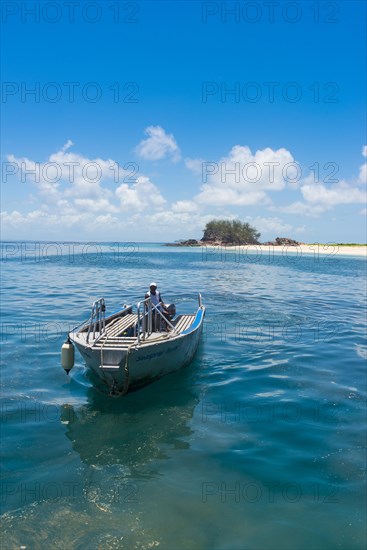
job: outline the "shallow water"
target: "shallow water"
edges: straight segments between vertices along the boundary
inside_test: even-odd
[[[366,507],[365,494],[366,314],[366,262],[362,258],[247,254],[215,250],[168,248],[156,245],[106,243],[94,246],[62,244],[3,243],[2,266],[3,305],[2,310],[2,543],[4,548],[111,549],[116,548],[214,549],[357,549],[365,547]],[[110,398],[93,387],[79,354],[69,378],[60,368],[60,349],[68,329],[88,317],[92,300],[104,295],[109,313],[119,308],[120,304],[139,301],[151,280],[157,280],[165,302],[174,302],[179,312],[194,312],[197,292],[202,292],[207,311],[203,336],[196,358],[190,366],[120,399]]]

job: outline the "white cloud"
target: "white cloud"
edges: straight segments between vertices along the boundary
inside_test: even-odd
[[[186,200],[181,200],[183,201],[178,201],[172,204],[172,211],[178,213],[182,213],[184,212],[189,213],[193,213],[198,212],[199,208],[197,204],[195,202]]]
[[[273,217],[267,218],[258,216],[254,218],[250,218],[250,223],[257,229],[262,233],[269,233],[277,235],[285,234],[289,234],[294,231],[294,227],[287,223],[277,217]]]
[[[314,175],[310,173],[301,183],[299,187],[303,198],[305,202],[297,201],[289,205],[280,207],[272,207],[273,210],[278,210],[287,213],[317,217],[322,213],[336,206],[346,204],[366,204],[367,198],[366,190],[358,187],[361,184],[366,184],[367,170],[367,163],[361,165],[358,179],[350,182],[342,180],[328,187],[323,183],[315,182]],[[367,157],[367,146],[362,147],[362,155]]]
[[[367,163],[365,162],[364,164],[360,166],[359,174],[358,179],[358,183],[361,184],[367,185]],[[365,145],[362,149],[362,155],[365,157],[367,157],[367,145]]]
[[[296,201],[289,205],[278,207],[273,207],[270,209],[290,214],[310,216],[311,217],[317,217],[326,210],[329,209],[325,205],[309,204],[304,203],[300,201]]]
[[[13,210],[15,211],[9,212],[5,211],[1,212],[1,225],[5,228],[6,226],[13,227],[18,227],[22,225],[24,223],[25,219],[23,215],[18,211]]]
[[[159,212],[151,215],[146,218],[148,225],[157,226],[161,226],[173,228],[173,226],[176,232],[181,224],[187,233],[187,224],[191,224],[192,220],[192,215],[186,212],[182,213],[176,213],[171,210]]]
[[[93,197],[97,198],[108,194],[108,190],[101,188],[101,182],[119,177],[121,171],[117,163],[111,159],[105,159],[97,158],[93,159],[68,151],[73,144],[70,140],[60,150],[49,157],[48,164],[55,163],[55,170],[61,170],[61,180],[71,184],[66,193],[70,196],[90,198]]]
[[[46,166],[46,163],[41,163],[31,160],[26,157],[16,157],[12,154],[7,155],[7,161],[12,164],[17,171],[16,176],[24,183],[30,180],[33,182],[40,194],[52,200],[56,200],[60,196],[59,189],[61,177],[56,177],[55,170],[61,171],[58,167],[50,164]]]
[[[202,173],[204,163],[205,165],[205,160],[200,158],[198,159],[194,159],[188,158],[186,159],[185,160],[185,164],[188,169],[195,173],[201,175]]]
[[[366,184],[367,186],[367,165],[365,162],[360,168],[358,179],[358,182],[361,184]]]
[[[131,173],[124,170],[113,159],[89,158],[69,150],[75,144],[69,139],[56,153],[51,154],[45,162],[39,162],[23,157],[17,157],[9,154],[7,158],[17,169],[17,176],[22,182],[31,181],[35,186],[42,200],[59,207],[63,205],[70,210],[74,206],[93,212],[117,212],[117,207],[110,202],[114,197],[113,192],[102,185],[105,181],[118,182]]]
[[[149,137],[139,143],[135,150],[137,155],[145,160],[160,160],[166,157],[170,157],[176,163],[180,158],[180,153],[179,148],[172,134],[167,134],[163,128],[159,126],[150,126],[145,129],[145,132]]]
[[[294,182],[300,178],[300,168],[289,151],[283,148],[274,151],[270,148],[259,150],[253,155],[248,146],[235,145],[227,157],[223,157],[217,162],[202,162],[202,187],[197,199],[200,203],[220,206],[227,205],[242,206],[240,205],[270,204],[271,201],[266,191],[282,191],[291,180]],[[194,171],[199,172],[198,160],[191,160],[185,164]]]
[[[132,184],[125,183],[131,174],[119,168],[118,163],[111,159],[91,158],[72,151],[73,142],[69,139],[59,150],[40,163],[25,157],[8,156],[8,160],[19,167],[17,176],[22,181],[31,181],[33,192],[22,204],[34,209],[26,214],[20,205],[16,210],[2,212],[2,223],[9,235],[44,235],[45,230],[50,235],[64,235],[64,229],[69,228],[69,235],[82,234],[104,238],[113,230],[143,240],[174,240],[178,238],[199,238],[206,222],[216,217],[227,219],[237,219],[238,215],[233,214],[230,207],[244,207],[261,204],[269,210],[294,214],[300,218],[306,216],[317,216],[339,205],[351,204],[366,205],[365,187],[360,187],[366,175],[366,164],[360,167],[360,176],[352,181],[341,181],[332,185],[315,182],[313,172],[305,178],[295,178],[298,165],[289,151],[283,148],[276,150],[265,148],[252,153],[248,147],[236,145],[216,162],[207,162],[199,158],[185,159],[186,166],[202,179],[201,188],[189,200],[180,198],[179,188],[173,202],[168,204],[157,185],[153,183],[149,177],[141,175]],[[150,158],[174,157],[179,151],[173,136],[168,136],[161,127],[150,127],[142,151]],[[268,218],[262,215],[248,219],[257,229],[271,238],[276,235],[287,236],[305,231],[305,225],[293,226],[275,215]],[[270,193],[277,193],[280,199],[285,197],[284,191],[291,190],[295,201],[285,206],[278,206],[271,201]],[[244,208],[240,219],[252,210]],[[367,146],[363,146],[362,153],[367,158]],[[366,208],[357,213],[366,216]],[[208,213],[211,206],[215,212]]]
[[[264,191],[247,191],[246,193],[242,191],[233,189],[205,184],[202,187],[201,193],[197,196],[197,200],[204,205],[221,206],[241,206],[261,204],[265,205],[271,202]]]
[[[61,149],[61,151],[65,152],[67,150],[74,145],[74,142],[73,141],[69,139],[64,145]]]
[[[310,182],[312,183],[306,183],[300,187],[301,192],[305,200],[309,203],[316,204],[326,209],[341,204],[366,203],[366,192],[354,187],[342,180],[337,184],[331,187],[327,187],[320,183]]]
[[[25,214],[21,208],[13,211],[6,211],[2,213],[3,228],[10,234],[24,235],[30,233],[39,235],[47,229],[50,235],[65,234],[64,229],[92,235],[100,227],[99,237],[106,235],[109,228],[121,230],[124,235],[128,231],[134,231],[138,226],[141,236],[146,228],[144,221],[144,210],[152,214],[166,207],[166,201],[157,186],[152,183],[148,177],[139,176],[133,184],[121,183],[121,181],[129,181],[125,176],[131,176],[131,172],[122,171],[116,162],[111,159],[91,158],[72,152],[73,141],[69,140],[57,152],[50,155],[45,162],[37,162],[25,157],[19,158],[9,154],[8,160],[19,169],[17,175],[21,181],[30,181],[39,193],[32,195],[33,210]],[[176,201],[175,209],[193,210],[194,206],[188,201]],[[104,186],[105,182],[113,180],[118,181],[116,191]],[[30,204],[27,198],[24,204]],[[38,203],[38,207],[33,206]]]
[[[306,229],[306,225],[303,225],[298,227],[297,226],[294,230],[297,234],[301,234],[305,232],[306,232],[307,228]]]
[[[116,190],[116,195],[120,201],[121,210],[126,211],[143,211],[147,209],[151,209],[154,210],[163,208],[166,203],[166,201],[161,194],[158,188],[146,177],[140,176],[131,188],[126,184],[121,184]]]
[[[37,226],[43,229],[55,226],[61,226],[61,227],[73,225],[82,221],[82,216],[74,214],[72,211],[65,215],[56,214],[49,211],[45,205],[40,208],[24,214],[17,211],[14,211],[10,213],[6,212],[2,212],[1,215],[2,223],[5,229],[9,227],[27,229],[28,228],[33,228]]]
[[[176,239],[201,238],[204,226],[215,217],[210,214],[203,214],[199,212],[180,211],[180,212],[169,209],[163,211],[152,214],[148,214],[144,216],[144,223],[148,226],[153,228],[160,232],[164,231],[164,239],[168,241],[172,241]]]
[[[87,232],[94,233],[97,228],[107,231],[109,229],[123,229],[126,224],[121,222],[117,217],[111,216],[111,214],[96,216],[94,212],[80,212],[72,208],[66,208],[57,212],[50,212],[46,205],[42,205],[40,209],[34,210],[28,213],[23,214],[18,211],[6,212],[1,212],[1,223],[4,230],[20,230],[22,235],[26,235],[25,231],[31,231],[44,237],[46,230],[53,233],[61,230],[63,233],[65,228],[69,228],[83,232]]]
[[[76,206],[88,211],[93,212],[105,211],[106,212],[117,212],[118,208],[110,203],[107,199],[103,198],[92,199],[90,198],[77,198],[74,202]]]

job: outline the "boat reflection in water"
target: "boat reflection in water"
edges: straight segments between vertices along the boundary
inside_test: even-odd
[[[162,478],[168,476],[167,471],[176,461],[170,460],[174,452],[184,462],[193,432],[192,427],[194,413],[199,401],[199,386],[195,386],[198,364],[195,359],[193,364],[138,391],[127,394],[124,399],[113,399],[99,392],[92,386],[87,391],[87,403],[83,405],[62,405],[60,413],[60,420],[65,430],[67,444],[62,455],[63,471],[48,482],[39,484],[47,497],[6,515],[3,522],[3,548],[18,548],[24,545],[34,548],[71,548],[75,549],[152,548],[159,545],[163,537],[159,522],[160,517],[166,527],[165,514],[158,503],[162,490]],[[35,483],[26,487],[34,492]],[[171,541],[165,547],[172,547]]]
[[[137,392],[129,393],[124,400],[108,398],[91,387],[88,391],[88,404],[78,407],[65,404],[62,408],[61,421],[66,425],[66,435],[70,440],[75,451],[79,454],[82,461],[89,466],[117,466],[121,475],[142,478],[159,475],[156,459],[168,459],[172,450],[188,448],[190,435],[192,434],[190,423],[199,400],[198,392],[191,388],[195,374],[195,360],[193,364],[173,376],[169,376]]]

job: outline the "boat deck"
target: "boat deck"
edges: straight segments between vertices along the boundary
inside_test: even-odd
[[[129,337],[123,334],[125,332],[137,323],[137,314],[129,314],[121,318],[116,319],[106,326],[106,331],[97,338],[92,347],[100,348],[105,347],[109,348],[126,347],[139,342],[136,336]],[[187,315],[179,315],[172,323],[178,332],[181,333],[189,328],[195,319],[195,314],[191,314]],[[162,332],[154,332],[146,336],[146,338],[140,340],[140,345],[150,344],[155,340],[164,338],[168,338],[176,334],[172,331],[168,333]]]
[[[181,333],[191,326],[195,318],[195,314],[192,314],[188,315],[179,315],[176,320],[172,323],[175,327],[177,331]]]
[[[106,327],[105,335],[109,338],[117,337],[130,328],[134,326],[137,322],[138,318],[137,314],[131,314],[126,315],[121,318],[118,318],[114,320],[108,325]]]

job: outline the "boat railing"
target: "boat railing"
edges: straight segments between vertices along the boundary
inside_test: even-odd
[[[144,340],[154,332],[154,326],[158,319],[161,324],[162,319],[176,334],[180,334],[169,320],[162,312],[159,307],[155,306],[152,302],[150,297],[149,297],[142,301],[137,304],[137,322],[136,331],[139,344],[140,340]]]
[[[106,309],[105,302],[104,298],[101,298],[93,302],[92,306],[91,317],[90,317],[86,341],[89,342],[90,333],[92,336],[94,340],[97,331],[101,334],[105,331],[105,313]]]

